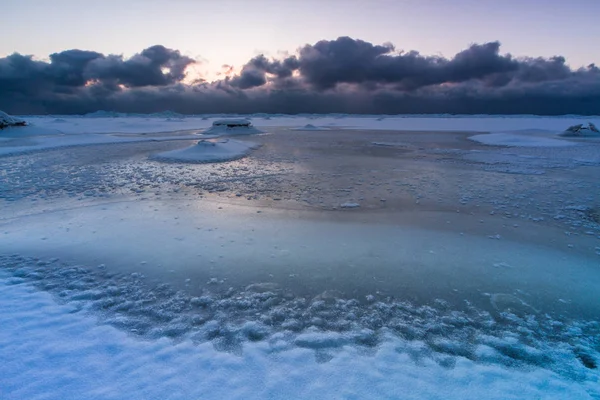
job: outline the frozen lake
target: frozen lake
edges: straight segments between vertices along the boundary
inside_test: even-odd
[[[494,221],[487,221],[485,230],[477,219],[440,212],[413,212],[409,217],[399,213],[353,215],[349,212],[328,215],[324,212],[294,211],[242,206],[210,201],[161,201],[139,200],[104,204],[35,214],[2,225],[4,235],[3,246],[19,254],[32,255],[46,259],[56,258],[73,265],[96,266],[102,264],[111,271],[130,274],[139,273],[154,281],[165,282],[194,296],[200,295],[208,288],[223,293],[227,288],[269,283],[288,290],[295,296],[313,298],[327,291],[336,291],[344,298],[365,299],[369,294],[385,300],[389,296],[423,305],[439,299],[451,302],[453,307],[462,308],[466,300],[490,311],[490,295],[497,293],[516,295],[541,312],[552,312],[577,317],[593,317],[600,312],[597,292],[600,282],[597,256],[578,254],[552,237],[565,234],[555,229],[545,233],[533,243],[524,242],[522,237],[534,237],[539,226],[530,223],[520,224],[518,236]],[[596,242],[585,238],[573,242],[591,246]],[[486,236],[485,232],[502,232],[501,238]],[[436,224],[444,229],[433,229]]]
[[[559,397],[569,393],[596,398],[600,299],[600,140],[558,138],[555,134],[578,118],[476,118],[274,117],[252,121],[265,134],[236,136],[236,146],[254,149],[239,160],[206,164],[164,162],[152,156],[194,146],[212,119],[110,118],[37,117],[30,136],[18,137],[15,129],[0,142],[1,187],[0,258],[6,305],[32,296],[47,308],[54,301],[77,311],[80,327],[94,319],[99,326],[110,326],[129,335],[127,340],[158,341],[166,348],[182,342],[206,353],[205,345],[239,358],[256,351],[310,351],[313,361],[339,372],[348,367],[348,352],[359,351],[385,364],[433,362],[426,370],[434,377],[466,368],[464,362],[496,368],[522,384],[526,394]],[[469,137],[495,131],[491,140],[511,147],[484,144]],[[379,396],[355,390],[367,396],[395,398],[374,376]],[[496,398],[519,398],[501,388]],[[550,374],[526,378],[524,370]],[[18,312],[11,323],[26,327]],[[20,379],[11,373],[10,385],[17,385]],[[7,330],[4,343],[15,338]],[[23,305],[23,316],[34,312]],[[34,297],[40,291],[53,297]],[[540,381],[555,382],[544,388]]]

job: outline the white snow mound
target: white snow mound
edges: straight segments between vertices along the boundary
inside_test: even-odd
[[[486,145],[515,147],[560,147],[577,146],[576,142],[560,139],[554,132],[548,131],[540,131],[526,130],[524,131],[503,132],[495,133],[474,135],[469,137],[469,139]]]
[[[307,124],[302,127],[294,128],[292,128],[292,130],[303,131],[325,131],[329,130],[329,128],[323,127],[319,127],[311,124]]]
[[[219,135],[241,135],[256,134],[263,132],[252,126],[251,122],[246,119],[221,119],[213,122],[212,127],[204,131],[204,134]]]
[[[160,153],[150,156],[154,159],[171,162],[200,163],[208,163],[229,161],[242,158],[249,154],[251,150],[257,147],[257,144],[227,139],[219,140],[201,140],[195,145],[187,148]]]

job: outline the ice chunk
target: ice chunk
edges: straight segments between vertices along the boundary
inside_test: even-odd
[[[587,126],[582,125],[584,124],[579,124],[573,125],[566,129],[560,136],[569,137],[600,137],[600,133],[597,127],[591,121]]]
[[[11,116],[2,111],[0,111],[0,129],[3,129],[8,127],[17,126],[26,126],[27,124],[25,121],[19,118]]]
[[[252,126],[251,122],[246,119],[221,119],[213,122],[212,127],[204,131],[205,134],[218,135],[238,135],[255,134],[261,133],[263,132]]]

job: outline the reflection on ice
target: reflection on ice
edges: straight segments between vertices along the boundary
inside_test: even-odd
[[[405,299],[425,305],[435,298],[442,298],[459,308],[465,299],[488,310],[508,301],[499,299],[489,302],[492,293],[517,293],[526,305],[542,312],[591,316],[598,314],[597,289],[600,285],[596,254],[578,254],[565,246],[561,248],[540,244],[519,242],[540,230],[522,223],[516,237],[509,229],[454,214],[410,213],[417,222],[393,222],[394,214],[382,215],[388,223],[376,222],[377,215],[367,215],[367,220],[352,220],[351,209],[340,213],[269,211],[257,213],[255,208],[207,202],[195,203],[173,201],[167,204],[147,200],[99,205],[81,209],[63,210],[25,217],[4,224],[3,254],[8,251],[60,259],[67,262],[88,265],[105,264],[112,273],[142,273],[150,279],[168,283],[197,295],[208,285],[224,290],[231,285],[245,287],[258,282],[274,282],[298,295],[313,297],[327,290],[337,290],[347,297],[363,299],[370,295]],[[429,229],[427,225],[443,225],[445,229]]]

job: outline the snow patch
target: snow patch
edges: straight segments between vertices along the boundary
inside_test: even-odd
[[[309,124],[304,125],[304,126],[296,128],[292,128],[291,130],[300,131],[326,131],[330,130],[330,128],[324,127],[320,127],[310,124]]]
[[[229,161],[242,158],[249,154],[251,150],[257,147],[257,144],[227,139],[221,139],[219,140],[201,140],[195,145],[187,148],[160,153],[150,156],[154,159],[171,162],[200,163],[220,162]]]
[[[565,116],[555,117],[543,117],[527,115],[513,115],[509,116],[495,115],[416,115],[386,116],[383,120],[380,115],[314,115],[308,114],[295,116],[278,114],[255,114],[261,118],[259,127],[301,127],[305,125],[312,125],[321,128],[328,126],[330,130],[341,127],[347,129],[424,131],[499,132],[513,132],[519,130],[541,129],[558,133],[562,132],[566,126],[579,124],[589,121],[599,127],[600,121],[598,117]],[[181,115],[167,111],[162,113],[148,114],[130,114],[100,111],[84,116],[30,116],[27,121],[42,127],[51,127],[56,124],[55,119],[59,118],[68,121],[59,125],[64,133],[147,133],[210,128],[210,119],[230,119],[228,115],[219,114],[213,115]],[[242,119],[249,116],[235,115],[235,119]]]
[[[359,203],[349,202],[345,202],[347,203],[343,203],[339,206],[342,208],[350,209],[355,208],[359,208],[360,206],[360,204]]]
[[[242,344],[237,342],[231,326],[213,321],[204,323],[204,337],[217,337],[213,342],[195,339],[171,340],[168,335],[177,334],[181,322],[170,328],[152,327],[158,337],[140,341],[132,330],[128,333],[100,321],[79,304],[99,297],[93,291],[77,301],[57,304],[49,294],[35,290],[26,280],[40,281],[41,277],[15,271],[24,278],[0,272],[0,372],[0,385],[3,399],[81,398],[94,399],[201,398],[205,399],[326,398],[359,398],[364,399],[399,398],[409,391],[414,398],[444,398],[449,400],[471,398],[502,399],[540,398],[549,399],[591,399],[599,397],[597,361],[591,349],[574,347],[577,357],[569,355],[571,346],[562,344],[546,351],[564,356],[556,364],[558,373],[538,364],[548,361],[545,352],[523,343],[508,333],[502,337],[477,335],[479,344],[470,349],[456,340],[439,337],[432,325],[428,323],[428,339],[411,341],[388,335],[370,352],[364,344],[374,341],[372,331],[364,330],[351,334],[313,330],[297,335],[290,345],[287,332],[279,332],[267,338],[271,330],[258,322],[245,322],[238,331],[248,339]],[[515,356],[527,360],[527,369],[511,363]],[[529,341],[535,341],[535,326],[527,329]],[[85,281],[70,279],[72,288],[81,286]],[[125,288],[111,286],[111,293],[123,293]],[[107,301],[99,305],[101,310],[115,306]],[[170,306],[179,306],[181,299],[175,296]],[[111,322],[115,326],[123,322],[116,316]],[[202,325],[201,317],[190,322]],[[432,310],[415,319],[427,318]],[[132,308],[146,305],[131,303]],[[165,288],[155,292],[160,296]]]
[[[10,128],[6,129],[7,133],[0,136],[0,156],[13,155],[69,147],[109,144],[118,144],[155,141],[156,142],[166,141],[189,140],[198,139],[197,135],[190,134],[186,135],[144,136],[146,135],[123,136],[119,136],[107,134],[65,134],[58,130],[45,128],[34,126],[27,126],[22,128]],[[21,139],[27,138],[25,144]]]
[[[541,134],[534,134],[533,132],[521,131],[516,131],[514,132],[507,132],[484,134],[470,136],[469,139],[486,145],[516,147],[562,147],[577,146],[578,143],[560,139],[550,133],[545,135]]]

